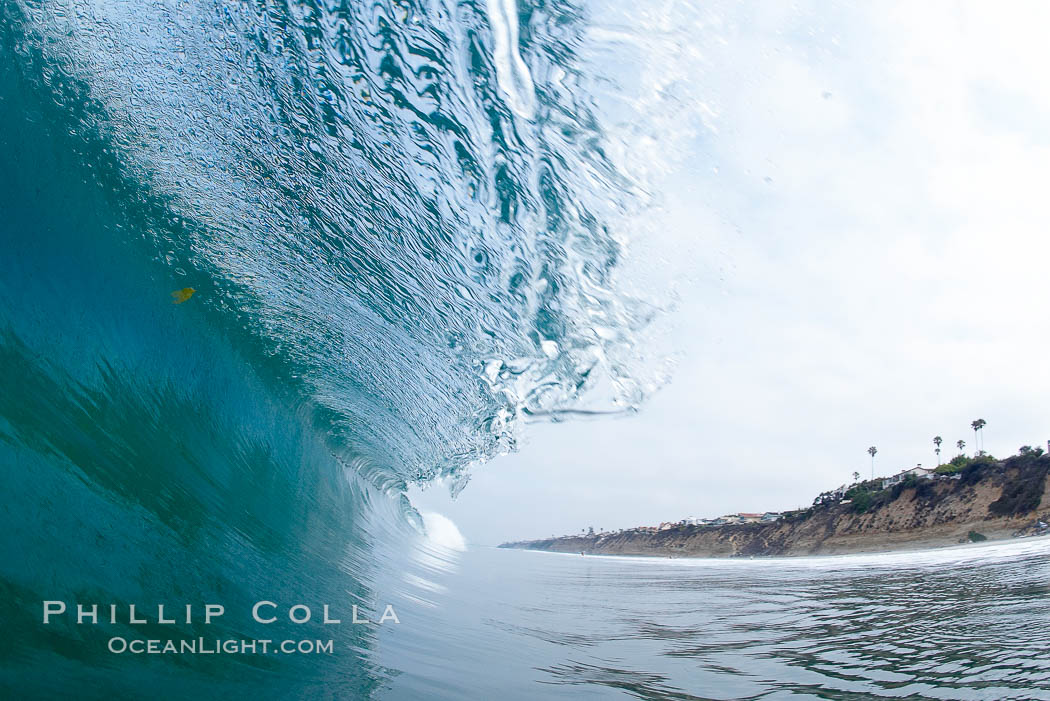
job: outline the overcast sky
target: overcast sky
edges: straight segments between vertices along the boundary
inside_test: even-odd
[[[596,70],[616,70],[619,87],[597,97],[614,147],[654,194],[645,221],[626,222],[641,269],[673,280],[680,300],[668,319],[678,360],[672,380],[633,418],[534,426],[522,451],[476,468],[470,483],[454,502],[440,486],[412,497],[418,507],[450,517],[470,542],[481,544],[575,532],[590,526],[611,529],[741,511],[783,510],[809,504],[817,493],[871,472],[867,446],[877,445],[876,474],[936,463],[931,437],[940,434],[949,458],[959,438],[973,446],[972,419],[985,418],[986,450],[1001,457],[1050,440],[1050,321],[1045,300],[1050,259],[1050,83],[1044,77],[1050,61],[1050,5],[1043,3],[794,3],[767,3],[764,10],[704,3],[704,10],[671,3],[603,10],[585,44]]]

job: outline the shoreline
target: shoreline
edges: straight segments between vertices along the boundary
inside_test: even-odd
[[[878,480],[856,485],[853,492],[863,498],[831,498],[822,494],[810,508],[789,513],[775,522],[713,525],[677,524],[660,530],[643,527],[618,531],[502,543],[499,548],[527,549],[572,554],[707,558],[837,555],[935,550],[971,542],[998,542],[1050,532],[1050,455],[1018,455],[1000,462],[991,458],[968,459],[954,470],[926,479],[916,479],[885,487]]]
[[[1050,551],[1050,531],[1039,535],[1021,536],[977,542],[970,542],[924,548],[788,555],[722,556],[667,556],[655,554],[625,554],[593,553],[582,556],[578,553],[528,548],[504,548],[500,546],[485,546],[495,549],[513,550],[578,559],[582,557],[597,558],[603,560],[651,561],[665,563],[669,560],[686,563],[708,563],[713,564],[778,563],[800,565],[821,560],[848,560],[870,558],[960,554],[1002,549],[1006,546],[1016,546],[1021,549],[1026,545],[1041,545]]]

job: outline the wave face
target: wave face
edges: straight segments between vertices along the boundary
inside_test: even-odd
[[[375,632],[355,625],[323,632],[354,657],[183,661],[117,658],[104,649],[113,629],[38,622],[42,600],[107,604],[220,603],[239,610],[263,597],[287,603],[375,603],[374,575],[414,533],[415,516],[401,493],[407,482],[446,476],[461,487],[467,465],[514,448],[524,419],[576,412],[631,410],[648,392],[634,340],[652,312],[618,287],[624,213],[634,207],[631,181],[605,155],[585,76],[574,66],[581,12],[569,4],[350,2],[141,3],[14,0],[0,5],[0,460],[4,637],[0,684],[28,695],[135,696],[147,685],[177,697],[245,692],[244,679],[257,679],[256,696],[365,696],[378,684],[367,654]],[[175,625],[179,635],[243,636],[249,623],[231,616],[220,626]],[[267,632],[276,639],[308,631],[284,621]]]
[[[74,1],[12,4],[6,8],[7,43],[23,73],[62,110],[63,127],[88,147],[110,190],[121,192],[127,237],[140,238],[175,286],[198,289],[196,304],[215,316],[251,362],[269,364],[277,382],[293,385],[328,416],[335,445],[352,444],[381,461],[385,474],[402,479],[425,479],[513,447],[520,418],[576,408],[581,392],[594,387],[608,406],[633,407],[645,392],[628,371],[633,332],[646,312],[615,289],[615,269],[624,244],[616,227],[629,182],[603,155],[600,131],[573,63],[573,7],[524,10],[528,35],[518,32],[519,12],[511,0],[470,3],[196,3],[192,7]]]

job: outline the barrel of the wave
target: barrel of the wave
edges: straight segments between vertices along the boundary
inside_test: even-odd
[[[0,687],[8,698],[227,697],[284,698],[322,692],[352,698],[366,695],[376,682],[365,658],[384,604],[369,585],[379,538],[398,527],[372,524],[368,542],[361,535],[363,520],[378,518],[366,505],[368,488],[331,451],[310,411],[244,360],[216,319],[207,270],[191,271],[193,286],[167,269],[134,232],[155,225],[128,181],[83,164],[105,162],[105,153],[78,153],[61,128],[68,116],[41,98],[4,47],[0,79],[0,212],[0,438],[0,488],[6,501],[0,515],[0,571],[4,633],[0,648]]]

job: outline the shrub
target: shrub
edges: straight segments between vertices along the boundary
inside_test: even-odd
[[[985,541],[987,540],[987,536],[975,531],[971,530],[968,534],[968,540],[975,543]]]
[[[1026,479],[1015,480],[1006,484],[999,499],[989,505],[989,511],[993,514],[1001,516],[1012,516],[1030,513],[1038,508],[1041,500],[1044,487],[1045,475],[1033,475]]]
[[[934,472],[941,474],[954,474],[959,472],[970,464],[974,460],[962,454],[956,456],[946,463],[937,467]]]
[[[961,476],[960,479],[963,484],[973,484],[980,480],[982,473],[989,469],[997,467],[998,463],[991,455],[985,455],[970,460],[960,471]]]
[[[935,492],[935,484],[933,480],[927,479],[918,479],[915,488],[916,497],[920,499],[927,499],[933,496]]]
[[[853,486],[845,493],[844,498],[849,499],[854,499],[861,494],[873,494],[881,491],[881,482],[866,481]]]
[[[866,513],[871,507],[874,500],[871,493],[867,491],[858,491],[852,498],[851,509],[857,513]]]
[[[833,492],[827,491],[829,492],[823,492],[814,499],[813,506],[821,506],[827,504],[836,503],[840,500]]]

